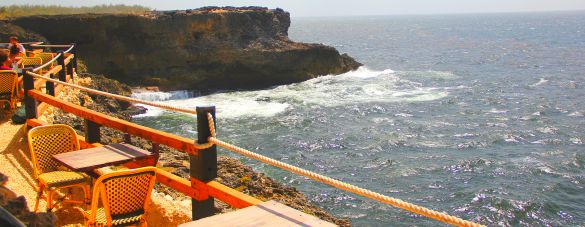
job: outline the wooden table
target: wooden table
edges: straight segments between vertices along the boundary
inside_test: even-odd
[[[53,159],[74,171],[81,172],[90,172],[95,169],[107,166],[117,165],[129,162],[141,160],[149,158],[154,158],[155,154],[129,144],[121,143],[108,145],[58,154],[53,156]]]
[[[193,227],[200,226],[204,227],[211,226],[237,226],[241,227],[272,226],[277,226],[281,227],[288,226],[336,226],[335,224],[321,220],[313,216],[294,209],[287,206],[271,200],[260,204],[235,211],[216,215],[191,222],[179,225],[179,227]]]

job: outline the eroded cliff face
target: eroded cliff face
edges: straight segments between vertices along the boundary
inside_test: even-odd
[[[77,43],[80,55],[92,72],[109,75],[113,78],[134,85],[157,85],[166,90],[177,89],[189,89],[212,90],[223,89],[256,88],[302,81],[322,75],[343,73],[358,68],[360,64],[347,55],[340,55],[338,51],[331,47],[319,44],[296,43],[289,40],[287,34],[290,23],[290,14],[280,9],[250,8],[206,8],[182,11],[153,12],[146,15],[75,15],[26,17],[14,19],[11,23],[40,34],[54,44]]]

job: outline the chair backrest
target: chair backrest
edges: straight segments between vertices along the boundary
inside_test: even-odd
[[[18,75],[15,71],[11,70],[0,70],[0,95],[8,95],[13,96],[17,81]]]
[[[48,53],[44,52],[42,53],[38,53],[33,56],[36,58],[41,58],[42,60],[42,64],[44,64],[50,61],[54,58],[55,55],[52,53]],[[55,64],[55,62],[54,62],[48,67],[53,67]]]
[[[112,172],[104,175],[97,179],[94,188],[91,207],[92,211],[91,213],[90,222],[95,222],[96,218],[96,214],[98,207],[98,202],[100,198],[106,214],[106,218],[108,222],[108,226],[111,225],[113,220],[117,220],[125,217],[132,216],[142,215],[146,214],[146,210],[149,202],[151,193],[156,179],[156,167],[144,167],[142,168]]]
[[[35,57],[23,57],[21,63],[21,68],[24,68],[30,66],[38,66],[42,65],[43,61],[41,58]]]
[[[26,55],[30,57],[36,57],[36,54],[44,52],[43,51],[43,49],[34,49],[32,50],[28,51],[30,50],[25,51],[28,53]]]
[[[28,133],[28,139],[29,147],[33,161],[35,173],[35,177],[43,173],[57,170],[60,165],[51,157],[54,155],[71,151],[79,150],[79,144],[78,137],[74,129],[69,126],[60,124],[56,124],[54,125],[41,126],[31,129]]]

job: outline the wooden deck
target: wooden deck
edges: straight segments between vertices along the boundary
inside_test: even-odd
[[[199,226],[203,227],[212,226],[216,227],[221,226],[255,227],[262,226],[277,226],[281,227],[288,226],[336,226],[335,224],[325,221],[272,200],[232,212],[216,215],[180,225],[178,227],[194,227]]]

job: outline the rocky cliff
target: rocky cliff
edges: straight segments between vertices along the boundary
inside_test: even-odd
[[[208,7],[194,10],[154,12],[142,15],[73,15],[24,17],[13,19],[11,23],[40,34],[54,44],[77,43],[80,54],[92,72],[109,75],[113,78],[134,85],[155,85],[167,90],[176,89],[199,89],[204,90],[256,88],[302,81],[322,75],[343,73],[358,68],[360,64],[347,55],[340,55],[338,51],[331,47],[319,44],[311,44],[292,42],[288,37],[288,29],[290,25],[290,14],[280,9],[270,9],[257,7],[237,8],[228,8]]]

